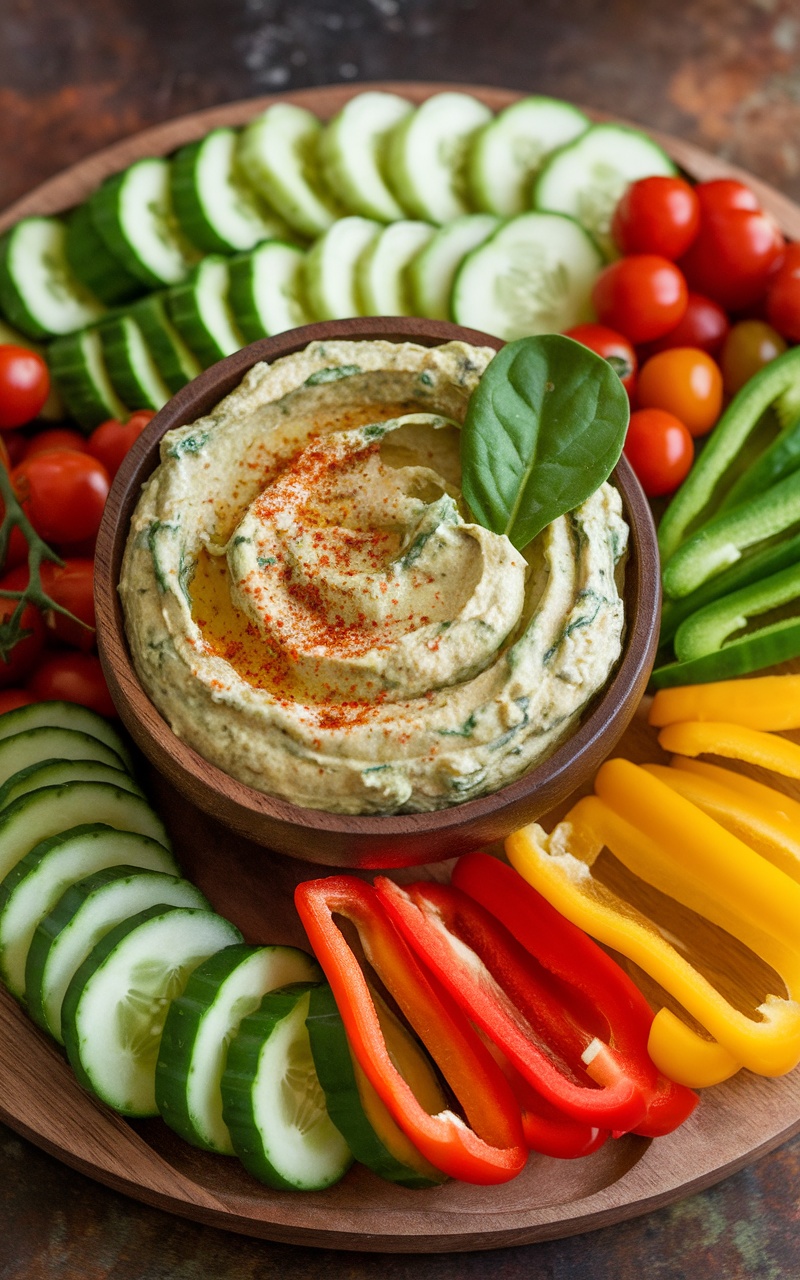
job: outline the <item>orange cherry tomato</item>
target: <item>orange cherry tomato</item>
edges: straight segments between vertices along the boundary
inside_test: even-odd
[[[720,361],[725,391],[732,396],[757,372],[787,349],[787,344],[782,336],[770,325],[759,319],[747,319],[734,325],[727,336],[720,355]]]
[[[655,354],[645,363],[640,372],[637,389],[638,404],[642,408],[656,408],[675,414],[693,436],[701,436],[710,431],[718,419],[722,408],[723,388],[722,372],[713,358],[699,348],[675,347]]]
[[[691,467],[694,454],[693,439],[684,424],[672,414],[661,409],[649,408],[632,412],[624,446],[624,452],[647,496],[656,497],[672,493],[683,482]]]

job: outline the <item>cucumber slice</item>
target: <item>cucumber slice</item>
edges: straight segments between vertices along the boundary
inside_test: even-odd
[[[128,409],[118,396],[110,379],[104,362],[101,339],[96,330],[84,329],[77,333],[54,341],[48,349],[47,357],[52,376],[70,413],[87,435],[102,422],[112,418],[124,421],[130,416]]]
[[[160,373],[170,392],[174,394],[201,372],[202,367],[185,342],[171,320],[167,310],[165,294],[157,293],[142,299],[127,309],[127,314],[139,327],[145,342]]]
[[[414,314],[431,318],[445,320],[451,320],[451,295],[457,271],[467,254],[485,242],[500,227],[500,219],[490,214],[469,214],[456,219],[439,229],[421,251],[409,264],[408,275]]]
[[[403,316],[415,314],[408,275],[408,267],[415,257],[431,239],[435,228],[428,223],[406,220],[391,224],[384,229],[361,256],[357,269],[357,280],[363,315]]]
[[[324,129],[319,142],[319,156],[323,174],[328,185],[345,208],[352,212],[380,222],[390,222],[404,218],[405,211],[394,197],[383,176],[382,165],[390,131],[413,110],[411,103],[398,95],[371,91],[355,95]]]
[[[101,938],[71,979],[62,1004],[62,1027],[69,1060],[80,1082],[121,1114],[144,1117],[157,1114],[155,1095],[155,1070],[161,1033],[170,1002],[181,994],[191,972],[211,954],[242,939],[234,925],[210,911],[190,908],[167,908],[159,903],[121,922]]]
[[[445,1176],[428,1163],[397,1125],[352,1055],[331,988],[323,983],[311,992],[307,1025],[313,1058],[330,1117],[342,1134],[356,1159],[384,1179],[412,1188],[430,1187],[446,1180]],[[423,1050],[373,991],[373,996],[391,1057],[426,1109],[433,1115],[447,1108],[447,1101],[434,1071]]]
[[[139,785],[124,771],[121,760],[116,766],[89,759],[65,759],[51,758],[32,764],[11,775],[0,789],[0,810],[22,796],[46,786],[58,786],[66,782],[77,781],[93,781],[106,782],[137,795],[143,795]]]
[[[262,240],[285,237],[289,230],[260,199],[254,190],[240,178],[236,162],[237,130],[224,127],[213,130],[203,139],[180,149],[172,159],[171,174],[171,194],[174,211],[186,237],[201,251],[228,253],[250,249]]]
[[[141,294],[143,289],[142,281],[127,271],[123,264],[111,253],[102,237],[94,226],[89,205],[85,203],[76,208],[68,218],[65,245],[65,256],[74,276],[102,302],[111,305],[127,301]]]
[[[0,319],[0,344],[19,346],[36,352],[46,360],[46,351],[43,345],[35,342]],[[37,416],[43,420],[61,422],[66,416],[66,410],[61,397],[55,385],[51,382],[50,391],[47,400]]]
[[[153,157],[140,160],[121,173],[107,179],[88,201],[93,223],[112,255],[120,261],[129,273],[150,287],[177,283],[185,279],[199,255],[185,240],[177,226],[170,198],[170,164],[166,159]]]
[[[306,297],[316,320],[347,318],[361,315],[356,279],[357,265],[361,257],[376,240],[382,229],[382,223],[360,217],[353,216],[339,219],[309,250],[305,260]]]
[[[142,798],[111,784],[98,782],[71,782],[58,786],[46,787],[19,797],[0,813],[0,878],[4,878],[31,849],[41,841],[60,834],[72,827],[85,823],[87,817],[121,831],[133,831],[157,841],[169,852],[171,847],[166,831],[160,819]],[[180,874],[174,859],[168,869],[171,874]]]
[[[387,176],[398,200],[415,217],[442,224],[470,211],[466,174],[467,155],[476,131],[492,119],[491,111],[471,95],[455,92],[444,92],[431,97],[397,125],[389,138],[387,149]]]
[[[312,111],[287,103],[278,103],[269,108],[246,127],[239,140],[237,161],[240,173],[278,213],[292,229],[309,238],[320,236],[334,221],[340,212],[333,199],[324,188],[318,170],[318,148],[322,125]]]
[[[0,977],[12,994],[20,999],[24,996],[26,960],[36,927],[70,886],[93,872],[113,866],[138,866],[170,874],[174,869],[174,860],[162,844],[131,831],[120,831],[100,823],[89,823],[73,827],[38,843],[11,869],[0,883]]]
[[[162,376],[137,323],[129,315],[122,315],[102,324],[99,329],[104,359],[109,376],[115,389],[126,404],[139,408],[158,410],[170,399],[170,390]]]
[[[604,259],[589,235],[573,218],[558,214],[528,213],[511,220],[486,243],[468,256],[458,272],[453,291],[453,317],[459,324],[477,328],[508,341],[527,335],[562,331],[592,318],[591,290]]]
[[[65,728],[84,733],[103,742],[121,757],[126,769],[133,772],[134,766],[130,750],[123,738],[109,721],[99,714],[78,704],[59,700],[53,700],[32,704],[3,713],[0,717],[0,741],[14,734],[41,727]]]
[[[478,208],[506,217],[521,213],[530,207],[533,180],[548,155],[583,134],[591,126],[588,117],[570,103],[543,96],[532,96],[507,107],[475,136],[468,160],[468,177],[471,194]]]
[[[255,1177],[270,1186],[281,1189],[318,1190],[338,1182],[353,1161],[350,1149],[327,1113],[324,1096],[314,1066],[305,1023],[313,984],[299,983],[265,994],[258,1011],[245,1017],[230,1045],[222,1080],[223,1116],[238,1158]]]
[[[267,241],[248,254],[232,260],[229,265],[230,283],[230,301],[237,323],[246,341],[250,342],[310,323],[313,319],[306,300],[304,275],[305,253],[295,246],[277,241]]]
[[[22,220],[0,239],[0,306],[10,323],[34,338],[71,333],[98,319],[105,311],[104,304],[77,281],[69,267],[65,254],[66,226],[60,219],[52,217],[30,217]]]
[[[624,126],[603,124],[593,126],[573,142],[554,153],[544,166],[534,185],[532,203],[536,209],[569,214],[584,226],[609,257],[615,252],[610,233],[611,218],[618,200],[631,182],[647,176],[676,174],[676,168],[665,152],[644,133]]]
[[[237,326],[229,302],[229,272],[227,260],[219,256],[211,255],[199,262],[189,281],[170,290],[166,297],[170,317],[183,338],[203,367],[207,367],[245,346],[245,338]]]
[[[72,761],[81,760],[95,760],[118,769],[124,769],[122,760],[115,750],[99,740],[81,731],[50,726],[26,729],[0,740],[0,786],[21,770],[48,760],[59,759]]]
[[[236,944],[217,953],[194,970],[182,995],[172,1002],[164,1026],[156,1069],[155,1098],[164,1121],[187,1141],[206,1150],[236,1154],[222,1114],[221,1081],[229,1044],[245,1016],[257,1010],[265,993],[291,983],[317,981],[322,977],[318,965],[307,953],[291,947]]]
[[[154,905],[181,906],[208,909],[209,905],[200,891],[190,882],[165,873],[122,864],[99,870],[70,886],[38,923],[29,948],[25,972],[25,999],[30,1016],[63,1045],[61,1013],[64,996],[72,978],[99,940],[121,922]]]

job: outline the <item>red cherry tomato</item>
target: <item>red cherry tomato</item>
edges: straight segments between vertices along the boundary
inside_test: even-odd
[[[779,266],[784,250],[783,236],[771,217],[763,212],[739,208],[731,208],[702,214],[700,230],[694,242],[679,264],[684,272],[690,288],[708,296],[728,310],[740,311],[753,305],[765,294],[773,272]]]
[[[665,410],[679,419],[693,436],[701,436],[710,431],[718,419],[722,408],[723,382],[719,366],[707,353],[695,348],[674,348],[653,355],[644,365],[640,374],[638,389],[638,403],[641,408],[656,408]]]
[[[699,202],[694,190],[685,180],[676,177],[651,176],[632,183],[618,202],[612,220],[612,237],[623,254],[655,254],[674,261],[686,252],[697,234],[700,223]]]
[[[48,367],[42,357],[35,352],[14,345],[4,344],[0,346],[0,428],[7,429],[19,427],[35,418],[48,398],[50,383]]]
[[[634,344],[651,341],[673,329],[683,316],[687,303],[687,289],[683,275],[675,264],[658,255],[634,255],[610,264],[600,272],[593,289],[592,300],[601,323],[622,333]]]
[[[87,452],[87,439],[77,431],[69,428],[49,428],[38,433],[25,442],[24,458],[29,458],[39,453],[46,452],[56,449],[71,449],[80,452]]]
[[[778,332],[767,323],[757,319],[742,320],[732,327],[722,349],[720,360],[725,391],[729,394],[735,394],[757,372],[787,349],[787,344]]]
[[[673,492],[683,481],[691,468],[694,452],[692,437],[682,422],[672,414],[660,409],[648,408],[635,411],[631,416],[624,447],[625,454],[648,497],[662,496]]]
[[[726,313],[715,301],[693,292],[689,292],[686,311],[676,327],[660,338],[648,345],[646,356],[660,351],[677,347],[689,347],[698,348],[714,356],[718,354],[731,326]]]
[[[0,715],[8,711],[15,710],[21,707],[32,704],[36,701],[34,697],[23,689],[15,688],[0,689]]]
[[[98,531],[110,485],[107,473],[101,463],[89,455],[70,450],[60,449],[42,453],[23,461],[14,471],[12,477],[17,491],[34,528],[46,542],[69,545],[95,536]]]
[[[59,605],[66,609],[80,621],[75,621],[55,611],[48,612],[45,620],[49,636],[85,652],[94,650],[96,639],[94,597],[93,590],[94,564],[90,558],[73,557],[66,558],[62,566],[49,562],[42,564],[42,579],[44,590]]]
[[[88,452],[101,462],[112,480],[131,446],[155,415],[152,410],[141,410],[131,415],[127,423],[123,424],[116,420],[108,420],[97,427],[88,440]]]
[[[0,689],[15,685],[26,679],[37,663],[45,646],[45,627],[40,612],[33,605],[27,605],[22,613],[21,627],[31,634],[15,644],[6,661],[0,660]],[[28,577],[27,566],[21,566],[0,578],[0,590],[21,591],[27,585]],[[4,623],[12,616],[18,602],[12,599],[0,598],[0,622]]]
[[[760,203],[754,192],[744,184],[732,179],[717,179],[697,184],[694,189],[700,206],[701,215],[731,209],[760,210]]]
[[[769,287],[766,299],[766,317],[772,327],[784,337],[795,342],[800,341],[800,243],[787,244],[779,267]]]
[[[631,343],[622,335],[602,325],[587,323],[568,329],[564,334],[605,358],[617,374],[630,397],[634,390],[638,363],[635,351]]]
[[[91,654],[65,652],[52,654],[41,662],[30,679],[27,688],[36,701],[63,700],[78,703],[106,716],[116,716],[116,710],[110,696],[99,659]]]

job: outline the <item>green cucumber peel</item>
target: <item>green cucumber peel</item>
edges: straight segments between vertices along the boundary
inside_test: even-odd
[[[522,338],[505,345],[493,358],[471,396],[461,436],[462,489],[476,520],[495,533],[507,535],[515,547],[522,551],[551,521],[582,504],[607,479],[620,456],[629,420],[629,401],[617,374],[603,358],[571,339],[555,333]]]

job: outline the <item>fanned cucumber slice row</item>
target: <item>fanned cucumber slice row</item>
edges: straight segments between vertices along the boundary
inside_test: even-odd
[[[144,287],[142,281],[128,271],[117,257],[113,255],[94,225],[88,202],[78,206],[68,218],[65,245],[66,258],[76,278],[106,305],[113,305],[127,301],[141,294]]]
[[[26,335],[0,319],[0,343],[4,345],[13,345],[35,351],[45,359],[45,349],[43,345],[32,340]],[[66,411],[62,399],[55,384],[51,381],[50,391],[47,400],[37,416],[42,420],[60,422],[66,417]]]
[[[246,341],[250,342],[310,323],[313,319],[305,297],[305,253],[295,246],[278,241],[267,241],[246,255],[231,260],[229,264],[231,306],[238,326]]]
[[[159,369],[136,321],[128,315],[121,315],[102,324],[99,328],[105,364],[113,385],[125,403],[135,408],[160,409],[170,397],[170,390]]]
[[[91,196],[88,202],[93,222],[113,256],[121,261],[128,272],[150,287],[174,284],[186,278],[198,254],[185,240],[178,229],[170,198],[170,164],[166,159],[153,157],[140,160],[121,173],[110,178]]]
[[[142,299],[127,309],[126,313],[138,326],[161,376],[171,393],[175,393],[202,371],[202,366],[183,339],[169,317],[164,293],[156,293]]]
[[[111,381],[105,364],[100,336],[95,329],[82,329],[77,333],[57,339],[49,347],[47,357],[53,379],[70,414],[87,434],[109,418],[126,421],[130,411],[118,395]]]
[[[9,321],[30,337],[39,338],[72,333],[97,320],[106,311],[103,303],[78,282],[70,269],[65,250],[66,224],[56,217],[30,217],[22,220],[0,239],[0,307]]]
[[[211,1151],[234,1155],[234,1148],[222,1112],[221,1082],[229,1044],[244,1017],[258,1009],[266,992],[297,982],[320,981],[322,971],[307,953],[291,947],[236,944],[217,953],[194,970],[181,996],[172,1002],[165,1022],[156,1069],[156,1101],[164,1121],[190,1143]]]
[[[245,343],[245,338],[236,324],[229,300],[230,279],[228,262],[220,256],[210,255],[200,262],[188,282],[169,291],[167,295],[167,304],[171,320],[200,363],[207,367],[240,349]]]
[[[604,258],[590,236],[573,218],[558,214],[529,213],[508,221],[491,239],[468,256],[458,272],[453,291],[453,318],[457,323],[482,330],[508,341],[540,333],[560,332],[592,318],[591,290]]]
[[[457,272],[466,255],[485,242],[501,225],[498,217],[486,213],[465,215],[440,228],[408,266],[408,277],[415,314],[433,319],[450,320],[452,289]]]
[[[533,181],[547,156],[584,133],[591,125],[588,117],[570,103],[543,96],[531,96],[506,108],[476,135],[469,154],[468,175],[471,194],[478,208],[506,217],[521,213],[530,207]]]
[[[312,984],[300,983],[265,994],[258,1011],[245,1017],[229,1047],[226,1066],[222,1078],[223,1116],[238,1158],[256,1178],[277,1189],[319,1190],[338,1182],[352,1162],[352,1155],[343,1137],[329,1117],[313,1061],[306,1024]]]
[[[66,782],[79,781],[94,781],[110,783],[134,794],[143,796],[141,789],[132,777],[123,770],[121,762],[116,766],[89,759],[67,759],[51,758],[29,765],[11,776],[0,788],[0,809],[4,808],[23,795],[47,786],[59,786]]]
[[[32,704],[3,713],[0,717],[0,741],[14,734],[41,727],[62,728],[84,733],[103,742],[122,759],[126,769],[133,771],[133,761],[129,748],[121,735],[108,720],[96,712],[79,704],[58,700],[51,700]]]
[[[214,130],[201,140],[180,149],[171,160],[171,192],[174,211],[184,234],[202,252],[232,252],[250,249],[261,240],[284,237],[289,229],[258,196],[253,188],[241,179],[236,162],[238,134],[233,128],[222,127]]]
[[[116,751],[101,741],[80,730],[49,726],[42,726],[24,730],[0,740],[0,785],[4,784],[19,771],[47,760],[59,759],[73,761],[94,760],[118,769],[124,768],[122,760]]]
[[[609,257],[615,252],[610,233],[611,218],[618,200],[631,182],[648,176],[673,175],[678,171],[665,152],[644,133],[625,126],[601,123],[589,129],[575,141],[554,153],[544,166],[534,185],[532,203],[536,209],[563,213],[573,216],[593,237]]]
[[[322,126],[312,111],[287,103],[277,103],[248,125],[240,136],[236,158],[240,173],[296,232],[311,239],[321,234],[334,222],[340,212],[333,199],[325,190],[319,174],[318,149]]]
[[[191,972],[210,955],[242,939],[236,927],[211,911],[189,908],[167,908],[159,903],[118,924],[100,939],[71,979],[62,1004],[62,1027],[69,1060],[80,1082],[113,1108],[125,1115],[145,1117],[157,1114],[155,1095],[155,1070],[162,1030],[170,1002],[181,994]]]
[[[306,297],[316,320],[338,319],[358,316],[362,314],[357,284],[357,267],[360,259],[381,233],[382,223],[357,216],[338,219],[325,234],[319,238],[306,255],[305,266]]]
[[[413,110],[411,103],[397,95],[374,91],[357,94],[324,128],[319,145],[319,154],[323,174],[329,186],[346,209],[355,214],[382,222],[391,222],[405,217],[405,211],[395,198],[386,182],[383,171],[386,147],[390,131]]]
[[[61,834],[71,827],[83,824],[88,813],[96,821],[123,831],[134,831],[158,841],[169,853],[170,842],[162,822],[145,800],[112,784],[97,782],[70,782],[62,785],[43,788],[20,797],[0,813],[0,878],[4,878],[31,849],[41,841]],[[168,869],[171,874],[179,875],[177,863],[172,859]]]
[[[24,995],[27,956],[36,927],[71,884],[96,871],[120,864],[139,866],[169,874],[174,868],[174,861],[162,844],[136,833],[116,830],[103,824],[89,823],[72,827],[35,845],[8,873],[0,883],[0,977],[12,994],[21,999]]]
[[[386,226],[360,257],[357,269],[357,283],[364,315],[387,316],[405,316],[415,314],[408,276],[408,267],[415,257],[432,238],[435,228],[427,223],[406,219]]]
[[[121,864],[99,870],[70,886],[37,924],[28,953],[25,972],[25,998],[30,1016],[59,1042],[63,1043],[61,1012],[64,996],[71,979],[97,943],[114,927],[142,911],[158,904],[208,909],[209,905],[200,891],[188,881],[163,872]]]
[[[466,174],[467,155],[476,131],[492,119],[491,110],[473,97],[459,92],[445,92],[432,96],[395,127],[387,143],[386,164],[387,177],[399,202],[414,216],[441,225],[470,211]]]

